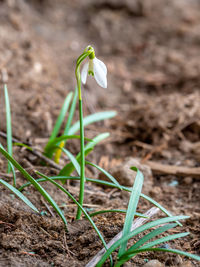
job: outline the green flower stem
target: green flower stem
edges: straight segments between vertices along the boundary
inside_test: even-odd
[[[79,199],[79,203],[82,207],[83,205],[84,198],[84,194],[85,180],[86,182],[85,175],[85,162],[84,143],[84,133],[83,114],[82,103],[81,84],[80,65],[84,59],[92,53],[95,51],[92,49],[88,49],[90,50],[84,51],[84,52],[77,60],[75,73],[77,82],[78,93],[79,101],[79,110],[80,130],[80,175],[80,184]],[[80,219],[82,211],[79,205],[76,216],[76,219]]]
[[[84,133],[83,118],[82,105],[82,101],[83,100],[79,99],[79,108],[80,126],[80,153],[81,157],[80,164],[81,162],[80,177],[80,184],[79,199],[79,203],[82,207],[83,204],[84,196],[85,176],[85,162],[84,145]],[[82,211],[81,210],[79,206],[78,208],[76,218],[76,219],[80,219]]]

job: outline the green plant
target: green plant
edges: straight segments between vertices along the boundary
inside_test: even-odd
[[[120,247],[117,261],[114,266],[120,266],[127,261],[138,254],[147,251],[155,251],[170,252],[181,255],[189,257],[199,261],[200,257],[180,250],[172,249],[156,248],[155,246],[161,243],[183,237],[190,233],[182,233],[171,235],[166,236],[155,240],[150,242],[145,245],[145,243],[157,236],[177,226],[180,223],[177,221],[189,218],[188,216],[172,216],[159,204],[150,198],[141,193],[143,182],[143,176],[140,171],[133,167],[132,170],[137,172],[134,184],[132,188],[129,188],[122,186],[122,189],[131,192],[131,194],[127,210],[104,210],[95,212],[91,214],[87,214],[86,218],[101,214],[108,212],[122,212],[126,213],[126,217],[124,225],[122,237],[118,240],[109,248],[107,250],[96,266],[101,267],[109,256],[110,257],[112,252],[113,252]],[[131,228],[132,223],[135,217],[145,217],[144,215],[137,212],[136,211],[140,197],[147,198],[152,203],[158,207],[165,213],[169,216],[164,218],[149,222],[139,227],[132,231]],[[59,180],[80,180],[80,177],[66,176],[59,176],[49,177],[39,172],[36,173],[44,178],[42,178],[37,180],[38,183],[48,181],[52,183],[64,192],[69,196],[69,192],[57,183],[54,181]],[[98,180],[90,178],[86,178],[86,181],[114,187],[118,188],[118,185],[106,181]],[[140,238],[136,243],[127,249],[127,242],[133,237],[141,233],[145,234],[144,237]],[[158,225],[163,225],[147,234],[145,233]],[[25,187],[31,185],[28,183],[19,188],[21,192]],[[83,208],[80,204],[79,204],[70,196],[71,199],[78,205]],[[106,247],[104,243],[105,249]]]
[[[67,140],[77,138],[75,139],[79,139],[81,137],[79,135],[75,135],[75,133],[79,131],[80,127],[80,121],[75,122],[72,126],[71,126],[74,115],[77,99],[77,87],[74,94],[71,91],[67,96],[64,102],[51,134],[51,135],[44,149],[44,153],[46,157],[52,158],[54,154],[54,153],[59,149],[54,147],[60,145],[64,147]],[[93,123],[114,117],[117,113],[114,111],[106,111],[104,112],[99,112],[89,115],[84,118],[83,119],[83,125],[86,126]],[[62,135],[58,136],[65,118],[68,111],[69,108],[69,113],[67,117],[67,120],[65,125],[64,130]],[[59,161],[59,156],[57,161]],[[87,140],[89,139],[84,139]]]
[[[101,267],[108,257],[119,247],[117,261],[113,266],[118,267],[122,265],[133,257],[142,252],[149,251],[156,251],[171,252],[177,254],[186,256],[194,259],[200,261],[200,257],[189,253],[174,249],[169,249],[159,248],[153,247],[159,244],[172,240],[183,237],[189,234],[188,232],[171,235],[166,236],[155,240],[150,242],[145,245],[144,244],[156,236],[161,234],[174,227],[178,225],[176,224],[178,223],[168,224],[175,221],[190,218],[187,216],[173,216],[160,219],[147,223],[131,231],[131,227],[135,214],[142,188],[143,182],[143,176],[140,172],[136,177],[132,190],[129,202],[124,225],[122,233],[122,237],[113,244],[105,253],[95,267]],[[132,238],[140,233],[144,233],[146,230],[150,230],[151,228],[162,224],[166,224],[152,231],[140,239],[133,245],[129,248],[127,248],[127,242]],[[132,168],[132,169],[137,171],[136,168]]]
[[[12,193],[18,197],[27,205],[34,211],[38,213],[39,212],[37,208],[32,204],[30,200],[29,200],[17,189],[16,188],[16,177],[15,170],[13,165],[8,158],[8,174],[11,170],[12,171],[13,177],[13,185],[11,185],[3,179],[0,179],[0,184],[1,184],[11,191]],[[6,110],[6,114],[7,142],[8,156],[9,154],[11,158],[12,156],[12,130],[11,117],[10,104],[8,92],[7,87],[8,86],[4,85],[5,104]],[[3,146],[0,142],[0,149],[5,150],[3,147]]]

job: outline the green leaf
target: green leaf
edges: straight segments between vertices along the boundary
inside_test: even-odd
[[[129,202],[127,211],[124,225],[123,229],[122,236],[123,237],[130,233],[131,227],[135,214],[139,200],[143,184],[144,178],[142,173],[136,168],[130,168],[133,170],[137,171],[137,173],[134,184],[132,190]],[[121,245],[118,255],[119,258],[125,251],[127,246],[127,242],[129,241],[126,241]]]
[[[59,180],[63,181],[70,180],[80,180],[80,177],[66,176],[54,176],[50,177],[50,179],[55,180]],[[17,189],[20,191],[24,190],[24,188],[25,188],[31,185],[31,184],[32,183],[28,182],[24,184],[19,188]],[[36,180],[39,184],[41,182],[45,182],[48,181],[44,178],[40,178]],[[41,176],[45,175],[41,173],[42,172],[37,171],[37,174]]]
[[[7,148],[8,152],[12,157],[12,128],[11,115],[10,104],[8,92],[7,87],[8,86],[4,85],[5,104],[6,108],[6,119],[7,135]],[[10,163],[8,161],[8,173],[10,173],[11,169]],[[13,183],[14,185],[14,182]]]
[[[149,248],[159,244],[173,240],[179,238],[184,237],[190,234],[189,232],[185,232],[183,233],[175,234],[166,236],[151,242],[141,247],[144,248]]]
[[[21,166],[14,158],[9,155],[7,151],[2,148],[2,146],[0,146],[0,153],[5,157],[13,164],[15,168],[19,170],[22,175],[36,188],[40,193],[49,203],[55,210],[59,216],[60,216],[66,226],[67,222],[62,212],[59,207],[58,207],[56,203],[51,197],[37,181]]]
[[[107,213],[114,212],[121,213],[125,213],[128,211],[121,209],[111,209],[109,210],[102,210],[94,212],[89,214],[90,216],[91,217],[102,214]],[[136,212],[135,211],[135,216],[143,218],[149,218],[143,214]]]
[[[93,147],[101,141],[108,137],[109,135],[109,133],[103,133],[101,134],[100,134],[93,139],[92,140],[92,141],[88,143],[85,147],[85,156],[86,156],[92,151]],[[64,168],[60,171],[59,175],[61,176],[65,175],[68,176],[74,171],[74,167],[72,163],[68,163],[68,164],[64,166]],[[77,156],[76,155],[76,159],[80,164],[80,156],[81,156],[79,152]]]
[[[57,146],[56,147],[56,148],[61,149],[68,157],[76,170],[79,176],[80,176],[80,166],[78,162],[71,152],[64,148]]]
[[[167,216],[172,217],[171,213],[167,211],[164,207],[151,198],[147,196],[142,193],[141,194],[140,196],[145,199],[151,203],[155,206],[159,208],[162,212],[166,214]],[[96,183],[102,185],[111,187],[115,188],[119,188],[115,184],[110,182],[97,179],[90,178],[86,178],[86,181]],[[76,177],[68,175],[69,176],[63,175],[59,175],[61,176],[55,176],[51,177],[52,179],[65,181],[69,179],[72,180],[79,180],[80,178],[81,177]],[[121,186],[124,191],[126,191],[131,192],[132,190],[131,188],[123,186]],[[27,186],[29,186],[28,182],[27,184],[23,185],[20,189],[21,192],[22,188],[21,190],[22,187],[24,188]],[[180,222],[176,221],[177,224],[181,226],[182,225]],[[40,182],[43,182],[45,180],[40,180]]]
[[[11,170],[13,177],[13,185],[16,189],[16,175],[14,167],[12,164],[10,164]]]
[[[151,197],[144,195],[146,194],[141,193],[141,197],[145,199],[151,203],[155,206],[157,207],[168,216],[173,216],[170,212],[157,202],[153,199]],[[183,226],[182,225],[180,222],[176,221],[176,222],[179,226]]]
[[[0,179],[0,183],[4,185],[6,187],[13,193],[17,196],[27,205],[34,211],[38,213],[39,213],[38,209],[26,198],[23,194],[14,187],[2,179]]]
[[[110,179],[121,191],[122,189],[122,187],[121,186],[115,178],[105,170],[99,166],[95,164],[88,161],[85,161],[86,164],[94,167],[100,171]]]
[[[61,142],[61,141],[69,139],[80,139],[80,136],[78,135],[63,135],[59,137],[57,137],[53,139],[46,145],[45,150],[45,155],[48,155],[53,154],[54,150],[55,150],[55,146]],[[91,139],[85,138],[86,141],[91,141]]]
[[[117,247],[121,246],[123,243],[127,241],[134,236],[142,232],[158,225],[175,221],[189,218],[189,216],[185,216],[179,215],[181,216],[176,216],[168,217],[156,220],[143,225],[137,228],[125,236],[124,236],[114,243],[106,252],[102,257],[100,261],[97,263],[96,267],[98,267],[102,266],[102,265],[110,255],[113,251],[115,251]]]
[[[115,267],[118,267],[122,265],[122,264],[130,259],[137,254],[148,251],[153,251],[164,252],[168,252],[176,254],[185,256],[191,258],[195,260],[200,261],[200,257],[197,255],[196,255],[179,250],[175,249],[156,248],[142,248],[134,251],[136,252],[132,255],[127,256],[127,258],[122,260],[121,260],[115,264]]]
[[[186,233],[181,233],[177,234],[169,235],[151,242],[141,247],[141,249],[151,248],[152,247],[159,244],[173,240],[179,238],[184,237],[190,234],[188,233],[190,232],[184,232]],[[136,249],[130,249],[124,253],[121,258],[127,257],[126,256],[131,254],[135,254]]]
[[[158,235],[173,228],[177,226],[177,223],[170,223],[172,224],[167,224],[156,229],[152,231],[148,234],[143,237],[127,250],[127,252],[133,250],[137,249],[139,247],[145,243],[146,242]]]
[[[69,107],[73,94],[74,93],[70,92],[65,99],[64,103],[62,107],[59,115],[57,119],[54,127],[50,137],[48,143],[54,139],[57,135],[58,134],[62,124],[65,118],[67,112],[69,108]]]
[[[88,116],[83,119],[83,125],[85,126],[90,124],[96,122],[107,119],[111,118],[115,116],[116,116],[117,113],[114,111],[106,111],[104,112],[100,112],[92,114]],[[80,130],[80,123],[78,120],[69,130],[68,134],[71,135],[75,133]]]
[[[69,129],[71,125],[71,124],[74,114],[76,106],[77,99],[78,95],[78,90],[76,87],[73,99],[71,105],[69,113],[67,120],[66,126],[65,127],[63,136],[64,135],[68,135]]]
[[[12,145],[17,146],[19,146],[24,147],[29,150],[32,151],[33,151],[33,148],[23,143],[16,142]]]
[[[172,216],[170,212],[169,212],[161,205],[151,198],[147,196],[142,193],[141,194],[140,196],[145,199],[151,203],[155,206],[157,207],[164,213],[168,216],[170,217]],[[115,184],[110,182],[97,179],[90,178],[86,178],[86,181],[96,183],[102,185],[111,187],[115,188],[119,188]],[[52,179],[65,181],[69,179],[72,180],[78,180],[81,178],[79,177],[62,175],[60,176],[55,176],[51,177]],[[131,191],[132,189],[128,187],[122,186],[121,186],[124,191],[132,192]],[[26,188],[24,187],[31,185],[28,183],[26,184],[24,184],[21,188],[20,186],[20,191],[24,189],[22,188]],[[179,226],[183,226],[182,225],[180,222],[176,221],[176,222]],[[43,182],[45,180],[40,180],[40,182]]]

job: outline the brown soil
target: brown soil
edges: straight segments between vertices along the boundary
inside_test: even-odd
[[[85,134],[90,138],[101,132],[110,131],[111,137],[96,148],[89,158],[95,163],[99,163],[109,169],[124,161],[126,157],[143,158],[166,164],[194,167],[200,166],[200,51],[199,47],[200,39],[200,1],[150,0],[146,1],[132,0],[121,1],[115,0],[56,1],[50,0],[0,0],[0,67],[2,80],[6,81],[8,76],[8,86],[12,112],[13,136],[24,142],[28,141],[42,148],[48,139],[64,98],[75,86],[74,68],[76,59],[88,44],[94,45],[97,55],[108,65],[108,89],[104,90],[98,87],[93,79],[88,79],[88,83],[84,89],[84,115],[103,110],[116,110],[119,114],[111,120],[88,127]],[[43,186],[61,207],[68,221],[69,232],[66,232],[62,222],[49,208],[37,192],[31,187],[24,190],[24,194],[36,205],[43,215],[37,215],[2,186],[0,193],[0,266],[83,266],[102,248],[102,244],[87,220],[75,221],[76,208],[67,197],[48,183]],[[171,247],[185,250],[199,255],[199,238],[200,204],[199,180],[192,176],[184,177],[168,175],[158,175],[154,174],[144,184],[144,192],[158,201],[174,214],[186,214],[191,216],[180,231],[190,231],[191,235],[171,243]],[[99,187],[92,184],[87,184],[85,201],[90,209],[97,210],[104,208],[127,208],[128,195],[113,189]],[[97,216],[94,220],[108,242],[122,229],[124,216],[116,214]],[[197,262],[169,254],[147,253],[136,257],[131,261],[134,266],[142,266],[146,259],[156,259],[168,266],[182,266],[186,262],[192,266],[198,266]],[[48,175],[57,174],[57,170],[41,166],[40,160],[23,149],[14,148],[14,157],[30,172],[34,169],[41,170]],[[1,113],[0,132],[6,132],[4,98],[1,90],[0,107]],[[78,183],[68,185],[69,192],[78,197]],[[141,201],[139,207],[141,213],[152,206],[147,201]],[[0,157],[0,171],[6,173],[6,161]],[[21,186],[26,180],[18,172],[16,185]],[[79,148],[76,141],[69,145],[73,153],[77,153]],[[97,177],[89,168],[88,174]],[[1,141],[5,146],[5,141],[2,137]],[[1,177],[10,182],[9,178]],[[174,180],[178,185],[173,185]]]

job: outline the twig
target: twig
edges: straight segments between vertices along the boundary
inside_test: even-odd
[[[41,227],[39,227],[40,229],[41,230],[52,239],[53,239],[53,236],[49,234],[46,230]]]
[[[45,156],[39,151],[32,147],[30,143],[28,142],[22,142],[18,139],[14,137],[12,139],[13,142],[18,143],[23,143],[28,146],[31,147],[31,150],[26,148],[27,151],[33,154],[38,157],[44,161],[50,165],[48,166],[54,167],[56,169],[60,170],[63,168],[57,164],[53,161]],[[6,139],[7,138],[7,134],[1,131],[0,132],[0,136]]]
[[[56,217],[52,210],[50,208],[47,204],[46,202],[41,199],[41,201],[45,206],[48,210],[52,217]]]
[[[134,221],[131,227],[131,231],[132,231],[140,226],[150,218],[157,214],[159,211],[159,209],[154,207],[153,207],[144,214],[146,216],[148,216],[148,218],[138,218],[135,220]],[[95,267],[98,262],[106,251],[104,247],[103,249],[98,252],[92,259],[89,263],[87,263],[85,267]],[[122,237],[122,231],[116,235],[107,245],[107,248],[109,248],[118,240]]]
[[[64,244],[63,245],[69,256],[71,259],[71,255],[70,255],[71,253],[74,257],[75,256],[75,252],[74,254],[71,250],[70,251],[68,245],[67,244],[65,231],[64,230],[63,241]]]
[[[45,156],[40,152],[33,149],[32,151],[28,149],[26,150],[28,151],[35,155],[46,162],[47,164],[48,162],[49,166],[54,167],[56,169],[60,170],[63,168],[57,164],[53,161]]]
[[[191,176],[194,178],[200,178],[200,167],[188,167],[182,166],[168,165],[152,161],[143,161],[142,163],[149,166],[151,168],[152,172],[156,174],[169,175],[175,175],[184,177]]]
[[[12,178],[14,176],[12,174],[4,173],[0,172],[0,177],[5,178]]]
[[[102,207],[100,205],[90,204],[88,204],[84,203],[83,206],[86,207],[90,207],[97,208]],[[58,206],[61,208],[64,207],[77,207],[77,205],[75,204],[66,204]]]

